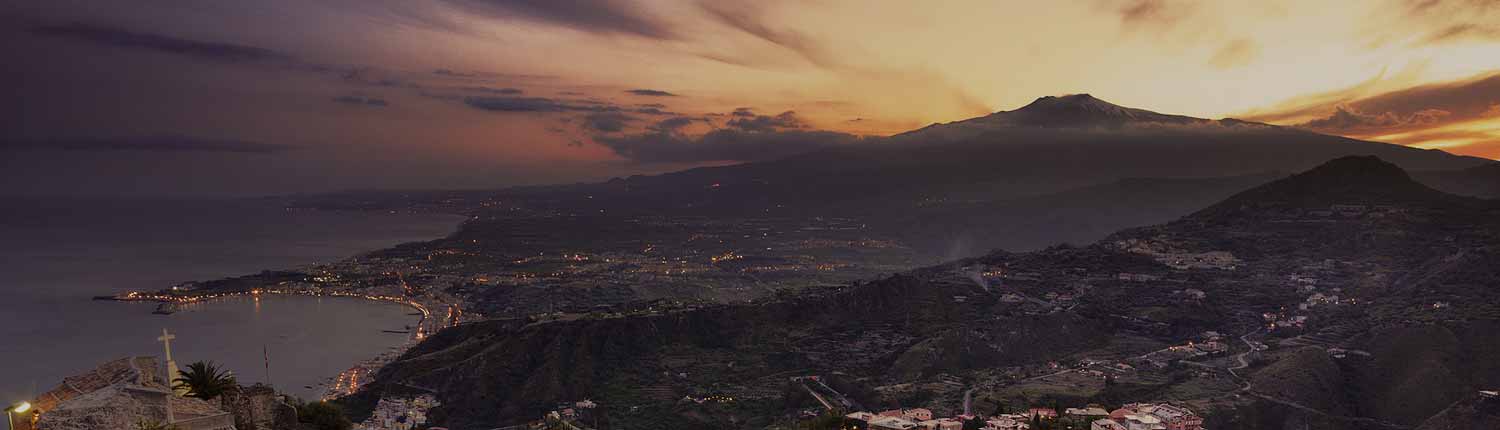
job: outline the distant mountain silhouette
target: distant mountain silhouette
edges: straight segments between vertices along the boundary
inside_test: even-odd
[[[1041,98],[1021,108],[954,123],[938,124],[869,144],[848,145],[766,161],[615,179],[604,183],[512,189],[503,193],[534,196],[616,214],[645,213],[715,216],[841,216],[868,219],[873,230],[910,238],[914,245],[941,257],[976,254],[996,247],[1014,250],[1036,249],[1060,241],[1089,242],[1117,229],[1171,220],[1256,184],[1223,178],[1269,178],[1309,169],[1333,158],[1370,154],[1412,172],[1454,171],[1496,164],[1491,160],[1385,143],[1371,142],[1243,121],[1203,119],[1118,106],[1085,94]],[[1128,195],[1099,191],[1130,177],[1184,185],[1157,191],[1134,186]],[[998,206],[1009,217],[1027,222],[1002,222],[991,215]],[[1136,201],[1121,201],[1125,195],[1146,196]]]
[[[1446,192],[1462,195],[1492,199],[1500,198],[1500,163],[1493,163],[1461,170],[1445,171],[1415,172],[1414,176],[1421,182],[1431,185]]]
[[[1119,132],[1126,129],[1143,128],[1174,129],[1180,132],[1205,127],[1215,128],[1234,127],[1261,129],[1273,129],[1277,127],[1264,124],[1233,120],[1212,120],[1179,115],[1164,114],[1143,109],[1124,107],[1110,103],[1086,93],[1061,96],[1045,96],[1015,110],[997,112],[989,115],[950,123],[936,124],[895,136],[902,140],[923,139],[946,139],[969,138],[997,132],[1010,132],[1040,128]]]
[[[1017,110],[990,115],[1013,120],[1016,124],[1042,126],[1071,126],[1104,124],[1149,123],[1188,124],[1208,122],[1205,120],[1184,116],[1162,114],[1142,109],[1128,108],[1112,104],[1096,98],[1088,94],[1076,94],[1058,97],[1050,96],[1042,97]]]
[[[1349,156],[1330,161],[1311,170],[1263,185],[1236,195],[1205,210],[1203,214],[1218,214],[1252,208],[1328,209],[1335,205],[1368,206],[1372,205],[1427,206],[1450,204],[1462,204],[1466,199],[1437,191],[1412,179],[1408,173],[1399,167],[1373,156]]]

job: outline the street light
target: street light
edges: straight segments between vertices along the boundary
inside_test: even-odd
[[[14,430],[14,414],[20,413],[24,413],[31,409],[31,403],[24,401],[22,401],[11,406],[5,410],[7,416],[9,428],[10,430]]]

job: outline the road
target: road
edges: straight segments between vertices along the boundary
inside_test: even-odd
[[[1249,391],[1248,394],[1264,400],[1283,405],[1316,415],[1335,420],[1342,421],[1369,424],[1392,429],[1403,430],[1410,430],[1412,427],[1366,417],[1353,417],[1330,414],[1315,408],[1309,407],[1296,402],[1278,398],[1265,394]]]
[[[849,399],[842,393],[834,389],[823,382],[822,378],[820,378],[814,381],[829,392],[833,394],[836,398],[845,408],[854,409],[858,406],[856,403]]]
[[[802,385],[806,391],[814,397],[826,410],[830,411],[834,411],[835,407],[820,394],[813,389],[804,382]]]
[[[1251,392],[1253,386],[1249,379],[1239,374],[1238,370],[1244,369],[1250,366],[1248,355],[1256,352],[1255,344],[1249,340],[1249,337],[1260,333],[1262,329],[1258,328],[1239,337],[1239,339],[1247,346],[1247,351],[1236,355],[1235,358],[1239,364],[1228,368],[1230,374],[1245,384],[1239,391]]]
[[[1245,384],[1240,390],[1251,396],[1275,403],[1294,408],[1308,413],[1335,420],[1370,424],[1391,429],[1406,430],[1411,427],[1372,418],[1362,417],[1352,417],[1332,414],[1292,401],[1253,391],[1253,384],[1250,379],[1243,376],[1236,371],[1250,367],[1248,356],[1256,351],[1254,343],[1250,342],[1249,337],[1260,333],[1261,329],[1257,329],[1238,337],[1246,346],[1248,350],[1235,356],[1239,364],[1228,369],[1231,374]]]

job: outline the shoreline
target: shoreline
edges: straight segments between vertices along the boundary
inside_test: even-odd
[[[425,330],[431,314],[427,306],[417,301],[402,297],[336,292],[322,292],[298,290],[273,290],[251,289],[252,290],[229,291],[197,296],[157,294],[131,291],[111,296],[107,295],[94,296],[92,300],[101,301],[132,302],[152,302],[159,303],[155,314],[171,314],[177,310],[164,310],[162,306],[175,306],[215,300],[248,296],[255,297],[262,295],[283,295],[287,296],[351,298],[404,305],[417,311],[406,316],[420,316],[415,330],[410,333],[414,339],[420,340],[426,336]]]
[[[368,381],[376,371],[415,346],[432,333],[444,327],[432,317],[430,305],[417,299],[402,296],[369,294],[341,291],[325,291],[310,289],[251,288],[205,292],[179,291],[177,286],[155,292],[127,291],[111,295],[95,295],[91,300],[123,302],[150,302],[159,303],[151,314],[168,315],[177,312],[179,306],[225,299],[249,297],[258,298],[263,295],[293,296],[315,298],[348,298],[402,305],[414,311],[402,315],[419,317],[415,325],[404,325],[405,330],[375,329],[383,333],[407,334],[405,341],[388,349],[374,357],[355,362],[352,366],[336,375],[323,378],[315,385],[300,387],[323,392],[315,396],[319,400],[329,400],[352,394],[361,386],[361,375]],[[354,260],[371,253],[412,243],[443,239],[457,233],[472,217],[466,214],[442,211],[401,211],[315,208],[283,206],[283,210],[334,213],[369,214],[410,214],[423,213],[453,218],[446,233],[429,239],[408,240],[377,248],[360,250],[341,259],[345,261]],[[431,304],[452,309],[457,307],[450,304],[436,302]],[[286,387],[291,391],[299,387]]]
[[[381,368],[418,344],[430,334],[428,324],[433,320],[428,306],[418,301],[401,297],[335,292],[330,293],[294,290],[254,290],[221,292],[207,295],[189,296],[178,296],[133,292],[122,293],[114,296],[95,296],[92,300],[123,302],[158,302],[158,307],[152,314],[169,315],[177,310],[163,311],[161,307],[201,303],[246,297],[258,299],[261,295],[312,298],[347,298],[375,302],[398,304],[417,311],[402,314],[406,316],[419,316],[418,321],[403,333],[387,329],[375,329],[383,333],[397,333],[408,334],[401,344],[392,346],[376,356],[357,361],[348,368],[334,375],[321,378],[315,384],[301,387],[286,387],[278,391],[290,391],[300,388],[322,392],[314,395],[317,400],[326,401],[353,394],[363,385],[373,379],[373,375]]]

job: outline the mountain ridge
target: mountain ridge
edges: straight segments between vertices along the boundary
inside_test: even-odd
[[[1117,105],[1085,93],[1058,96],[1042,96],[1024,106],[1011,110],[998,111],[987,115],[945,123],[937,123],[891,136],[898,140],[971,138],[990,133],[1019,131],[1027,129],[1067,130],[1095,132],[1117,132],[1134,129],[1153,129],[1157,132],[1172,131],[1180,133],[1223,131],[1227,129],[1293,132],[1301,130],[1229,118],[1215,120],[1182,115],[1161,113],[1145,109]]]
[[[763,428],[767,417],[804,407],[792,400],[797,387],[786,382],[786,375],[834,375],[854,381],[857,402],[877,408],[903,407],[901,399],[882,395],[871,389],[955,377],[978,384],[1018,381],[990,374],[995,367],[1041,365],[1047,374],[1076,354],[1137,355],[1145,351],[1117,350],[1109,335],[1173,342],[1210,330],[1233,334],[1262,332],[1261,317],[1297,308],[1312,293],[1286,287],[1288,274],[1317,270],[1318,289],[1348,298],[1343,304],[1320,304],[1307,330],[1358,324],[1348,342],[1374,355],[1374,360],[1312,369],[1319,377],[1284,385],[1281,372],[1311,358],[1332,364],[1334,351],[1289,344],[1296,332],[1261,341],[1278,346],[1251,361],[1293,360],[1282,366],[1252,366],[1238,374],[1200,379],[1179,371],[1193,391],[1172,391],[1181,382],[1171,378],[1129,382],[1125,391],[1103,384],[1066,401],[1071,403],[1144,401],[1154,392],[1200,392],[1208,384],[1223,390],[1193,401],[1212,403],[1242,388],[1222,378],[1245,378],[1258,394],[1307,405],[1327,394],[1362,393],[1367,401],[1328,404],[1344,408],[1323,413],[1360,414],[1412,426],[1440,411],[1458,390],[1432,391],[1432,399],[1397,409],[1403,391],[1432,382],[1483,386],[1500,382],[1500,367],[1468,367],[1444,364],[1445,379],[1413,377],[1393,386],[1374,376],[1418,371],[1433,364],[1401,358],[1426,338],[1433,318],[1476,340],[1444,343],[1445,354],[1484,356],[1495,332],[1465,316],[1500,315],[1492,282],[1500,279],[1500,252],[1495,251],[1495,205],[1474,206],[1431,189],[1413,188],[1411,192],[1439,196],[1426,207],[1375,215],[1315,217],[1287,223],[1250,212],[1226,213],[1244,220],[1207,225],[1190,218],[1120,233],[1117,239],[1136,239],[1128,247],[1109,240],[1082,247],[1060,246],[1024,253],[999,251],[899,273],[889,277],[768,300],[618,316],[591,314],[553,320],[503,320],[464,325],[437,333],[376,375],[375,381],[350,400],[358,411],[370,406],[376,393],[424,387],[439,393],[445,405],[432,415],[441,424],[474,427],[504,425],[534,417],[560,401],[590,397],[606,405],[613,428],[637,428],[670,419],[658,428]],[[1253,194],[1356,179],[1354,185],[1331,190],[1330,202],[1354,201],[1367,191],[1414,184],[1404,171],[1374,157],[1346,157],[1245,192]],[[1288,424],[1319,416],[1236,395],[1235,408],[1207,410],[1215,428],[1237,428],[1229,424],[1276,419]],[[1186,256],[1224,254],[1228,267],[1176,266]],[[737,406],[695,405],[682,397],[721,394],[741,399]],[[981,389],[975,401],[985,411],[1009,400],[1002,394]],[[1434,310],[1433,302],[1452,303],[1452,311]],[[1198,300],[1183,296],[1189,287],[1202,295]],[[1071,305],[1054,304],[1065,294]]]
[[[1209,120],[1179,115],[1164,114],[1144,109],[1120,106],[1097,98],[1087,93],[1059,96],[1043,96],[1020,108],[991,115],[1005,115],[1022,117],[1022,124],[1067,126],[1072,125],[1091,125],[1101,123],[1152,122],[1167,123],[1192,123],[1209,122]]]

